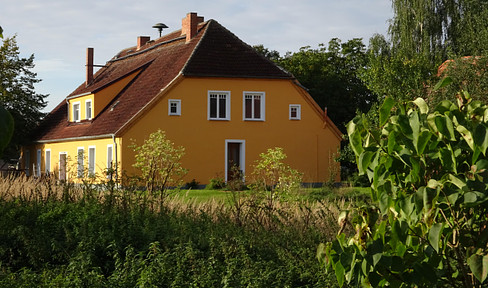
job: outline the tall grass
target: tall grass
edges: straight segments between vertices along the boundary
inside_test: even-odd
[[[50,179],[40,179],[20,177],[0,178],[0,287],[136,287],[335,287],[334,276],[326,274],[315,258],[316,247],[321,242],[332,240],[338,228],[336,221],[339,211],[351,204],[343,199],[331,201],[296,202],[292,201],[278,202],[275,211],[267,211],[258,206],[251,198],[245,198],[245,205],[240,206],[240,215],[236,216],[236,206],[220,201],[182,201],[178,196],[165,201],[164,206],[157,202],[159,198],[135,190],[112,189],[91,185],[60,184]]]

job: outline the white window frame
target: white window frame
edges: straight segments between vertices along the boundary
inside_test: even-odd
[[[45,152],[45,172],[47,175],[50,174],[51,170],[51,149],[46,149]]]
[[[73,121],[74,122],[80,122],[81,120],[81,104],[78,100],[78,102],[73,102],[72,105]],[[75,113],[75,106],[78,106],[78,113]],[[74,116],[78,116],[77,118]]]
[[[93,116],[93,108],[92,101],[93,100],[89,99],[85,101],[85,116],[87,120],[91,120]],[[90,108],[88,112],[88,109],[88,104],[90,104]]]
[[[113,144],[108,144],[107,147],[107,164],[106,166],[107,172],[110,170],[112,170],[114,166],[113,163],[113,158],[114,160],[113,153]],[[111,179],[111,176],[113,175],[110,175],[111,173],[107,173],[106,177],[108,178],[106,179]]]
[[[40,177],[41,175],[41,169],[42,155],[42,151],[41,149],[37,149],[37,155],[36,159],[37,159],[36,163],[35,174],[36,177]]]
[[[26,150],[24,154],[25,154],[24,157],[25,157],[24,162],[25,170],[26,176],[30,176],[30,150]]]
[[[265,121],[265,92],[245,91],[243,93],[243,120],[246,121]],[[254,103],[254,97],[259,95],[260,99],[260,117],[258,118],[254,118],[254,112],[255,108]],[[251,96],[251,117],[249,118],[246,117],[246,98],[248,97]]]
[[[88,165],[88,175],[89,177],[93,177],[95,176],[96,168],[96,146],[88,146],[88,155],[87,159]],[[93,162],[90,161],[90,152],[93,148]]]
[[[223,91],[212,90],[208,91],[207,101],[208,113],[208,120],[227,121],[231,119],[230,111],[231,105],[230,106],[231,100],[231,92],[229,91]],[[216,117],[211,117],[211,96],[213,95],[215,94],[217,95],[217,106]],[[220,100],[219,102],[220,96],[222,96],[225,95],[225,99],[226,101],[225,106],[225,110],[226,114],[225,117],[219,117],[220,107]]]
[[[168,99],[168,115],[173,116],[181,116],[181,100],[179,99]],[[171,107],[172,109],[172,104],[175,104],[176,106],[176,112],[173,113]]]
[[[84,147],[77,147],[77,177],[79,178],[83,178],[84,176]],[[81,154],[81,158],[80,159],[80,154]],[[81,153],[80,152],[81,150]]]
[[[245,166],[246,168],[245,159],[245,149],[246,151],[245,146],[246,141],[241,139],[226,139],[225,142],[225,178],[223,178],[227,181],[229,175],[228,174],[228,143],[239,143],[240,145],[240,166],[242,174],[243,179],[241,180],[245,180]]]
[[[299,104],[290,104],[289,107],[289,120],[301,120],[301,105]],[[295,108],[296,110],[296,116],[294,117],[292,117],[292,109]]]

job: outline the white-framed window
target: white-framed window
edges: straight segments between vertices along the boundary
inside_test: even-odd
[[[84,174],[84,147],[78,147],[77,150],[77,177],[79,178],[83,178]]]
[[[290,104],[289,107],[289,119],[292,120],[300,120],[301,118],[301,105],[299,104]]]
[[[252,120],[265,121],[265,92],[243,92],[243,120]]]
[[[42,154],[41,149],[38,149],[37,152],[37,158],[35,171],[35,175],[36,177],[40,177],[41,175],[41,160]]]
[[[96,151],[95,146],[89,146],[88,149],[88,175],[91,177],[95,176],[95,164],[96,158],[95,160]]]
[[[87,120],[91,120],[92,118],[92,100],[90,99],[85,101],[85,117]]]
[[[107,177],[108,179],[112,179],[113,169],[113,144],[108,144],[107,147]]]
[[[45,152],[45,172],[46,174],[50,174],[51,170],[51,149],[46,149]]]
[[[25,150],[24,157],[24,167],[26,175],[26,176],[30,176],[30,150]]]
[[[168,115],[173,115],[180,116],[181,114],[181,100],[179,99],[169,99],[168,102]]]
[[[208,91],[208,120],[230,120],[230,91]]]
[[[75,102],[72,104],[73,118],[73,122],[79,122],[81,120],[80,117],[80,102]]]

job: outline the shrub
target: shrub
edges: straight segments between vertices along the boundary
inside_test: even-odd
[[[447,100],[440,102],[431,114],[425,101],[420,98],[408,103],[399,103],[387,98],[380,109],[379,117],[380,129],[371,129],[364,117],[358,117],[348,124],[349,139],[356,156],[359,172],[368,176],[371,186],[373,204],[343,212],[339,218],[342,228],[351,225],[355,232],[351,237],[341,232],[336,240],[318,248],[318,256],[322,263],[333,269],[341,286],[345,283],[356,286],[431,287],[479,287],[486,284],[488,256],[488,170],[488,107],[483,103],[471,100],[467,92],[458,95],[457,105]]]
[[[218,178],[214,178],[210,179],[209,183],[210,184],[206,185],[206,189],[213,190],[217,190],[225,188],[226,186],[225,180],[221,177],[216,177]]]

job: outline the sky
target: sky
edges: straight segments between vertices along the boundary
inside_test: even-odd
[[[94,64],[103,65],[121,50],[136,45],[138,36],[150,36],[152,40],[160,36],[158,31],[151,27],[160,21],[170,27],[162,31],[164,34],[181,29],[181,21],[188,12],[196,12],[207,20],[213,18],[249,45],[261,44],[271,50],[277,50],[282,56],[287,52],[297,52],[302,47],[307,46],[316,47],[320,44],[326,44],[333,38],[340,38],[343,42],[355,38],[362,38],[365,45],[375,33],[386,34],[389,20],[393,15],[390,0],[202,0],[14,0],[2,0],[0,4],[0,25],[3,29],[4,38],[16,35],[22,58],[34,54],[35,67],[33,70],[42,81],[35,86],[36,93],[48,94],[48,106],[43,110],[48,113],[81,84],[85,81],[86,48],[94,47]]]

